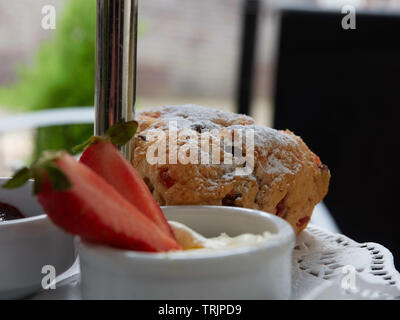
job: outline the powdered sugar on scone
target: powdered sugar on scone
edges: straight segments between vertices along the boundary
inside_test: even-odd
[[[282,217],[292,225],[296,232],[303,230],[308,222],[314,207],[327,193],[330,175],[328,170],[317,163],[315,154],[310,151],[301,138],[288,131],[277,130],[263,126],[256,125],[253,119],[247,116],[194,105],[165,106],[138,113],[139,128],[135,138],[135,150],[133,163],[152,190],[157,201],[162,205],[205,204],[212,205],[228,205],[260,209]],[[169,140],[174,140],[173,135],[177,135],[177,147],[171,147],[168,142],[164,145],[165,162],[150,163],[147,158],[149,150],[153,148],[159,137],[164,135]],[[245,175],[237,173],[240,168],[248,165],[245,161],[240,163],[228,162],[236,154],[245,154],[250,150],[254,153],[252,170]],[[241,143],[231,148],[222,137],[236,136],[231,132],[241,132]],[[192,157],[190,163],[179,162],[179,152],[186,156],[191,148],[196,148],[200,151]],[[214,148],[202,148],[201,141],[207,137],[214,142]],[[169,161],[175,153],[178,161],[174,163]],[[171,123],[176,129],[175,134],[171,129]],[[247,131],[252,130],[252,135],[246,136]],[[212,161],[219,158],[219,163]],[[202,161],[208,157],[208,161]]]

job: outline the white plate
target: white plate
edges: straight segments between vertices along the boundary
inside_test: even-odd
[[[73,237],[54,225],[45,214],[35,198],[32,194],[32,186],[33,182],[29,181],[26,185],[18,189],[12,190],[7,190],[0,188],[0,202],[6,203],[14,206],[19,209],[26,218],[2,222],[0,224],[0,299],[10,299],[23,297],[38,291],[41,288],[42,280],[49,271],[43,266],[50,266],[57,273],[62,273],[69,269],[75,259],[75,253]],[[1,186],[8,178],[0,178]]]
[[[82,297],[92,300],[103,299],[115,299],[198,300],[211,299],[216,300],[259,299],[289,299],[291,292],[291,257],[295,242],[295,237],[292,227],[285,221],[277,216],[256,210],[224,206],[168,206],[161,207],[167,220],[178,221],[207,237],[215,237],[224,232],[231,236],[247,233],[258,234],[268,231],[273,235],[255,244],[231,247],[220,250],[195,250],[191,252],[183,251],[153,253],[119,250],[105,246],[92,244],[78,239],[77,244],[80,259],[82,286]]]
[[[368,243],[360,244],[341,234],[332,233],[315,226],[311,225],[297,237],[297,245],[293,255],[292,268],[293,272],[292,285],[292,299],[400,299],[400,273],[394,269],[393,257],[389,250],[376,243]],[[32,297],[32,299],[81,299],[79,283],[79,266],[75,265],[69,272],[71,276],[58,285],[56,290],[43,291]]]

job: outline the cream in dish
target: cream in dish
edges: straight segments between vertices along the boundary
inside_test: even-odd
[[[174,233],[176,239],[181,246],[183,250],[194,250],[198,251],[200,249],[216,250],[230,248],[234,248],[255,245],[260,243],[273,236],[274,235],[266,231],[262,234],[253,234],[247,233],[239,235],[240,236],[231,237],[224,233],[217,237],[207,238],[181,223],[173,221],[168,221]]]

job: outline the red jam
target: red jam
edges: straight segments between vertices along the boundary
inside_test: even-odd
[[[166,188],[170,188],[171,187],[175,184],[175,180],[170,176],[168,172],[168,168],[164,168],[160,170],[159,174],[159,178],[161,182]]]
[[[322,165],[322,163],[320,159],[317,155],[313,154],[315,155],[315,162],[316,162],[318,166]]]
[[[307,217],[304,217],[298,220],[298,222],[296,224],[297,227],[301,228],[310,221],[310,217],[306,216]]]
[[[24,217],[20,211],[18,209],[11,205],[4,203],[0,202],[0,222],[19,219],[24,218]]]

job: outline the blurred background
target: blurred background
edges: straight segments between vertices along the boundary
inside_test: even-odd
[[[400,68],[400,45],[397,37],[400,33],[400,0],[296,0],[289,1],[245,0],[139,0],[138,70],[137,81],[137,110],[159,105],[193,103],[253,115],[258,123],[282,129],[288,128],[299,134],[330,168],[332,175],[331,190],[325,201],[341,231],[357,241],[376,241],[386,246],[400,259],[400,234],[397,230],[400,220],[395,200],[398,188],[397,151],[399,135],[396,131],[399,114],[398,83]],[[34,160],[43,149],[70,148],[93,134],[91,121],[94,90],[95,0],[0,0],[0,176],[8,176],[17,168]],[[357,8],[357,29],[345,31],[340,24],[344,16],[341,10],[345,4]],[[55,30],[44,30],[41,25],[43,5],[54,5],[58,20]],[[69,125],[52,125],[55,116],[76,119]],[[34,112],[64,110],[65,114],[40,113],[36,118]]]

